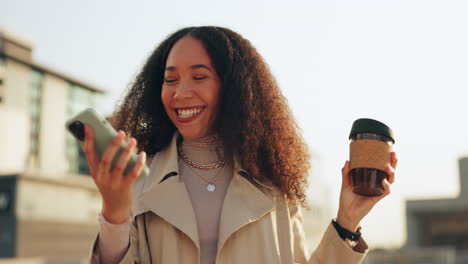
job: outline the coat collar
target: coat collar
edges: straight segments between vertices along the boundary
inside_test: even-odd
[[[177,148],[177,140],[179,135],[176,131],[169,146],[155,155],[150,162],[150,172],[148,176],[137,179],[133,186],[134,192],[132,211],[133,218],[140,214],[151,211],[186,234],[195,244],[199,249],[199,239],[195,213],[189,196],[185,186],[179,175]],[[273,209],[274,201],[269,191],[275,189],[270,182],[260,182],[249,176],[247,172],[241,167],[238,158],[234,156],[233,177],[228,187],[221,213],[218,241],[218,253],[227,239],[241,227],[257,220]]]

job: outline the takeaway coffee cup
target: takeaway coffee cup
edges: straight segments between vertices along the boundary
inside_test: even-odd
[[[350,158],[351,172],[353,187],[353,192],[365,196],[379,196],[383,194],[382,180],[387,176],[384,168],[391,164],[390,153],[395,142],[392,130],[385,124],[376,120],[365,118],[361,118],[354,122],[349,136],[350,142]]]

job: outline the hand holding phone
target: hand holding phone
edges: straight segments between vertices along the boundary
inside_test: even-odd
[[[131,202],[132,183],[140,176],[146,176],[149,170],[145,164],[146,158],[145,152],[140,152],[138,156],[135,154],[137,145],[136,139],[131,138],[125,143],[125,133],[122,131],[116,132],[104,118],[100,116],[92,109],[87,109],[71,119],[67,123],[68,130],[79,140],[87,158],[93,179],[101,194],[103,201],[103,206],[102,213],[106,220],[115,224],[122,223],[128,220],[130,210]]]

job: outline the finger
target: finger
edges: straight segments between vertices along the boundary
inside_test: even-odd
[[[124,169],[128,166],[127,165],[128,161],[133,154],[135,149],[136,144],[136,140],[133,138],[131,138],[127,146],[122,153],[119,158],[113,170],[111,175],[112,181],[121,181]]]
[[[85,123],[84,128],[84,139],[83,150],[85,154],[88,164],[89,165],[92,177],[95,178],[95,176],[93,173],[93,166],[91,158],[90,160],[89,141],[90,141],[88,133],[88,127]]]
[[[392,184],[394,183],[395,177],[395,169],[390,166],[387,166],[385,170],[385,171],[387,174],[387,178],[389,183]]]
[[[395,170],[398,162],[398,160],[396,154],[396,152],[391,152],[391,165]]]
[[[352,185],[350,177],[351,177],[350,172],[350,162],[348,161],[346,161],[343,168],[342,169],[342,181],[343,187],[350,187]]]
[[[85,135],[84,150],[92,176],[96,179],[97,175],[96,170],[97,165],[98,167],[98,160],[97,156],[95,152],[94,143],[94,138],[93,134],[92,127],[88,125],[85,125]]]
[[[99,167],[99,171],[100,177],[104,177],[100,180],[107,182],[109,180],[110,168],[113,160],[116,153],[120,147],[124,137],[125,137],[125,133],[123,131],[119,131],[118,133],[111,142],[104,152],[104,153],[100,162]]]
[[[379,200],[390,194],[391,192],[390,184],[387,179],[384,178],[382,181],[383,193],[382,195],[381,195]]]
[[[136,163],[134,167],[126,177],[124,177],[124,183],[129,185],[133,183],[141,173],[145,165],[146,161],[146,153],[143,151],[139,153],[137,162]]]

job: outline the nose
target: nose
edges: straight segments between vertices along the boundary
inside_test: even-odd
[[[176,87],[174,95],[174,99],[188,99],[193,97],[193,92],[190,84],[186,82],[181,82]]]

